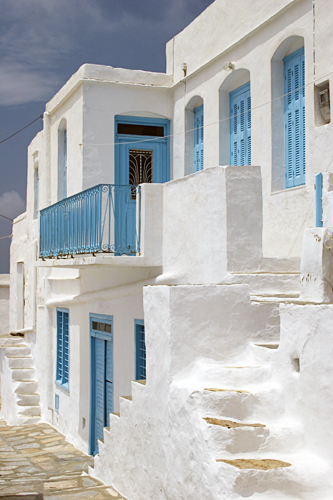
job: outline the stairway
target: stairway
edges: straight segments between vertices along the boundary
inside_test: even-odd
[[[38,385],[36,378],[36,372],[30,348],[23,338],[3,334],[0,338],[0,349],[4,350],[2,377],[1,381],[2,405],[2,413],[9,424],[25,424],[37,422],[41,419],[41,415],[40,396],[37,391]]]

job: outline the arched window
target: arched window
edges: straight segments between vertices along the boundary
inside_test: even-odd
[[[188,103],[185,110],[185,128],[186,132],[185,137],[185,175],[202,170],[204,167],[204,109],[202,97],[195,96]]]
[[[304,47],[304,41],[302,37],[292,36],[283,42],[276,51],[271,61],[272,103],[271,107],[272,117],[272,191],[299,186],[305,184],[305,169],[306,165],[305,150],[305,74]]]
[[[67,197],[67,124],[66,120],[62,120],[59,127],[58,132],[58,200],[61,200]]]
[[[219,95],[220,117],[220,165],[251,165],[251,104],[250,81],[250,71],[243,69],[239,69],[231,73],[225,80],[220,88]]]

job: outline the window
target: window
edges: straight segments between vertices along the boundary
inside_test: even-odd
[[[135,320],[135,350],[136,365],[135,370],[136,376],[136,380],[146,380],[146,357],[145,334],[144,320]]]
[[[204,166],[204,124],[203,105],[202,105],[194,109],[194,121],[195,125],[194,130],[194,164],[195,162],[194,171],[197,172],[203,170]]]
[[[57,309],[57,339],[56,380],[56,384],[62,387],[68,391],[69,389],[69,321],[69,311],[65,309]]]
[[[305,86],[305,75],[304,46],[283,59],[284,67],[284,108],[285,130],[285,187],[289,188],[305,184]]]
[[[250,83],[249,82],[232,91],[229,98],[230,104],[230,165],[251,165],[251,106]]]

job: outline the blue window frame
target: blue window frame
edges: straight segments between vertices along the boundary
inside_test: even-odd
[[[67,129],[65,129],[64,132],[64,198],[67,198]]]
[[[230,93],[229,99],[230,105],[230,165],[251,165],[251,105],[250,82],[248,82]]]
[[[202,105],[194,109],[194,135],[195,133],[194,142],[194,164],[195,162],[194,168],[195,172],[203,170],[204,166],[204,120],[203,105]]]
[[[284,65],[284,96],[285,136],[285,187],[289,188],[305,184],[305,85],[305,73],[304,46],[302,48],[294,52],[283,59]]]
[[[146,353],[145,336],[145,332],[144,321],[136,319],[135,322],[135,361],[136,359],[135,368],[135,372],[136,380],[146,380]]]
[[[322,227],[323,225],[322,202],[322,185],[323,181],[322,177],[322,173],[320,173],[316,175],[315,179],[316,199],[316,227]]]
[[[68,391],[69,389],[69,310],[65,309],[57,309],[57,342],[56,365],[56,384],[61,387]]]

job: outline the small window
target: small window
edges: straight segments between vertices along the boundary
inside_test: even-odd
[[[195,172],[203,170],[204,166],[204,120],[203,105],[202,105],[194,109],[194,114],[195,128],[194,132],[195,136],[194,141],[195,146],[194,157],[195,166],[194,168]]]
[[[315,96],[315,123],[317,127],[330,123],[331,119],[330,104],[330,93],[329,80],[322,83],[314,86]]]
[[[145,333],[144,320],[135,320],[135,337],[136,359],[136,380],[146,380],[146,356]]]
[[[117,133],[121,135],[132,135],[143,136],[160,137],[164,137],[165,135],[163,126],[155,126],[135,124],[123,123],[118,123],[117,129]]]
[[[62,387],[68,391],[69,389],[69,311],[64,309],[57,309],[57,349],[56,372],[56,384]]]

